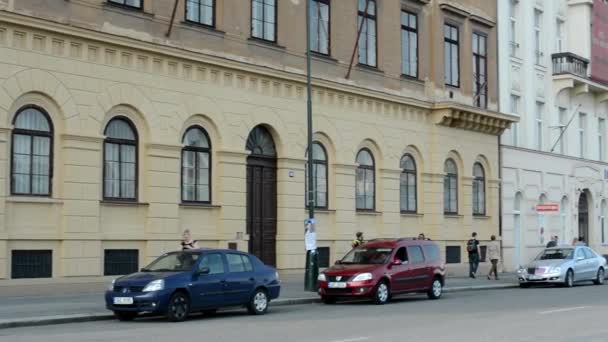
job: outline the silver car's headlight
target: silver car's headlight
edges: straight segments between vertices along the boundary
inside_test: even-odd
[[[556,267],[551,268],[551,273],[561,273],[561,267],[558,266]]]

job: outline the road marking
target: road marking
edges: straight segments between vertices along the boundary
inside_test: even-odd
[[[370,338],[368,337],[360,337],[356,338],[346,339],[340,340],[336,340],[330,342],[354,342],[370,340]]]
[[[547,314],[558,313],[572,311],[576,310],[580,310],[588,308],[587,306],[580,306],[582,307],[578,307],[564,308],[551,310],[538,312],[538,314],[544,315]]]

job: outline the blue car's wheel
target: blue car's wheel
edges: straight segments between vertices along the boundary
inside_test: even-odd
[[[247,306],[248,312],[253,315],[261,315],[265,314],[268,309],[268,304],[269,302],[267,294],[264,289],[257,289],[251,299]]]
[[[167,316],[169,321],[176,322],[182,321],[186,319],[189,313],[190,309],[190,305],[188,296],[182,292],[177,292],[172,295],[170,300],[169,305],[167,312]]]

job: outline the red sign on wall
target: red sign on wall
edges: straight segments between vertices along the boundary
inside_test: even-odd
[[[591,53],[591,78],[603,83],[608,83],[608,3],[603,0],[594,0],[594,4],[592,12],[592,30]]]
[[[559,204],[557,203],[550,203],[548,204],[538,204],[536,207],[536,211],[539,212],[555,212],[559,211]]]

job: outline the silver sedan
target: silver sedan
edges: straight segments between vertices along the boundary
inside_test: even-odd
[[[544,249],[534,260],[524,267],[520,267],[517,273],[519,278],[520,288],[528,287],[532,284],[539,283],[560,284],[570,288],[577,282],[592,281],[597,285],[603,285],[605,278],[605,271],[607,262],[605,258],[586,246],[560,246]]]

